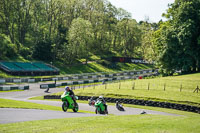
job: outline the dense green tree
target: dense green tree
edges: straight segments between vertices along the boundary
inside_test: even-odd
[[[6,35],[2,34],[0,34],[0,60],[6,59],[9,58],[13,59],[12,58],[17,56],[17,46],[14,44],[12,42]]]
[[[188,72],[200,70],[200,53],[199,55],[200,47],[198,41],[200,34],[200,13],[199,15],[200,9],[200,0],[176,0],[175,3],[170,6],[168,10],[167,14],[163,14],[169,19],[168,22],[163,23],[160,28],[155,35],[155,40],[157,48],[159,55],[158,57],[160,66],[165,72],[170,74],[171,73],[176,70],[180,70],[184,72]]]
[[[121,53],[125,56],[131,57],[135,55],[134,51],[137,46],[140,45],[140,38],[141,32],[136,21],[131,19],[132,20],[128,19],[124,19],[120,21],[119,21],[117,25],[118,35],[118,50],[123,52]]]
[[[153,40],[153,35],[156,29],[153,28],[155,24],[151,25],[153,24],[146,22],[142,22],[141,20],[140,24],[140,28],[142,33],[140,34],[142,34],[141,37],[141,46],[137,49],[141,52],[141,56],[144,57],[142,58],[150,62],[152,62],[156,60],[156,55],[155,46]]]
[[[15,52],[13,54],[22,56],[27,59],[37,59],[47,61],[61,61],[70,64],[77,59],[83,58],[88,59],[89,53],[98,53],[102,54],[118,50],[120,55],[129,56],[135,56],[136,49],[140,44],[140,38],[141,34],[136,21],[131,19],[130,13],[120,8],[119,9],[114,6],[107,0],[0,0],[0,33],[11,41],[4,41],[4,45],[1,46],[1,51],[5,51],[6,45],[16,48]],[[9,45],[13,43],[13,46]]]
[[[90,22],[90,21],[82,19],[83,18],[77,18],[72,21],[72,24],[69,30],[69,36],[70,50],[73,52],[71,53],[75,55],[79,58],[86,58],[86,64],[89,57],[89,52],[93,43],[93,33],[92,26]]]
[[[36,44],[34,48],[33,57],[36,59],[46,61],[52,61],[53,57],[54,52],[53,54],[52,51],[52,45],[51,41],[47,40],[43,40],[45,41],[41,41]]]

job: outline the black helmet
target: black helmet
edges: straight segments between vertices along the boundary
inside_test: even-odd
[[[65,89],[67,91],[71,90],[70,89],[69,86],[66,86]]]

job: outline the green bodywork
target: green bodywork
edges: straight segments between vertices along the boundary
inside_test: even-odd
[[[78,104],[75,103],[72,98],[69,94],[69,92],[65,93],[65,92],[61,95],[61,99],[63,102],[62,108],[65,113],[67,110],[68,109],[73,109],[74,112],[77,112],[78,110]],[[77,96],[76,99],[78,99]]]
[[[95,103],[95,108],[96,106],[98,113],[99,111],[101,115],[101,112],[105,112],[105,107],[103,103],[101,102],[103,101],[98,101]]]

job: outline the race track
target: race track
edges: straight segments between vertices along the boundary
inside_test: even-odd
[[[4,108],[0,108],[0,123],[10,123],[26,121],[38,120],[55,119],[61,118],[80,117],[90,117],[97,116],[99,115],[88,113],[77,113],[58,111],[43,110],[29,109],[24,109]],[[39,83],[35,83],[33,84],[29,84],[30,86],[30,90],[11,92],[4,92],[0,93],[0,98],[10,99],[23,101],[36,103],[49,105],[61,107],[62,103],[61,101],[38,100],[28,100],[30,97],[39,96],[45,95],[57,92],[64,91],[64,89],[62,88],[56,88],[50,89],[50,93],[45,93],[44,90],[39,88]],[[125,111],[118,111],[115,106],[108,106],[108,110],[109,114],[120,115],[135,115],[139,114],[144,111],[148,114],[161,115],[168,115],[177,116],[179,115],[162,112],[135,108],[125,107]],[[79,109],[82,110],[95,112],[95,108],[91,106],[87,105],[89,104],[78,103],[79,105]]]

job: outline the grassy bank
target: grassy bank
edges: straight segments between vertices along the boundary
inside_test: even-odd
[[[116,68],[110,68],[112,67],[107,66],[94,62],[86,64],[72,65],[74,66],[67,65],[62,64],[64,63],[57,63],[53,65],[60,69],[60,75],[73,74],[89,73],[100,72],[110,72],[114,73],[120,71],[134,70],[149,69],[153,68],[153,66],[151,65],[138,64],[124,63],[117,63],[115,67]],[[17,77],[15,78],[24,77],[28,77],[26,76],[14,76],[7,74],[4,72],[0,70],[0,78],[6,78]],[[33,78],[42,77],[56,77],[54,76],[32,76]]]
[[[58,68],[61,70],[61,74],[73,74],[86,73],[103,72],[116,72],[121,71],[134,70],[149,69],[154,67],[151,65],[138,64],[124,63],[116,63],[115,67],[111,67],[94,62],[91,63],[78,65],[72,66],[68,66],[61,64],[57,64]]]

